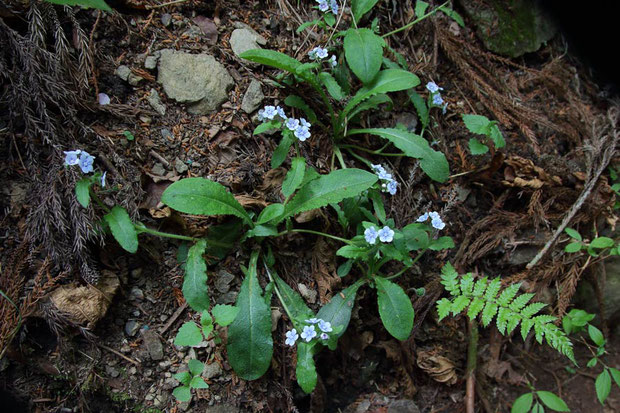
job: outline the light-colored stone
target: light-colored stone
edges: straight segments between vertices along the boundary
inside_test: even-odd
[[[164,116],[166,112],[166,107],[161,101],[160,97],[158,93],[155,89],[151,89],[148,97],[147,100],[150,105],[159,115]]]
[[[128,66],[122,65],[116,69],[115,74],[118,77],[123,81],[127,81],[131,72],[130,68]]]
[[[155,69],[157,67],[158,57],[153,55],[152,55],[145,57],[144,66],[145,68],[151,70]]]
[[[228,99],[228,90],[233,87],[234,81],[224,66],[215,60],[213,56],[206,54],[190,54],[169,49],[161,50],[158,66],[158,82],[161,83],[167,96],[181,103],[189,104],[188,111],[193,114],[208,114],[218,109],[220,105]]]
[[[261,84],[258,80],[253,79],[250,83],[244,96],[242,101],[241,108],[243,111],[249,114],[253,112],[258,109],[262,102],[265,96],[262,91]]]
[[[234,30],[231,35],[230,40],[230,44],[232,49],[234,53],[238,56],[242,53],[248,50],[255,49],[260,49],[260,45],[266,45],[266,39],[257,33],[253,30],[249,28],[240,28]]]

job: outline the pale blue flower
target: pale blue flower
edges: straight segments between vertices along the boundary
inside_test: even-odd
[[[104,172],[101,177],[101,187],[104,188],[105,188],[106,183],[105,181],[107,173],[107,171],[104,171]]]
[[[339,7],[337,1],[335,0],[331,0],[330,5],[331,9],[333,14],[338,14]]]
[[[440,87],[435,83],[431,81],[432,82],[428,82],[426,86],[427,90],[431,92],[431,93],[435,93],[439,91],[444,89]]]
[[[319,47],[315,47],[310,53],[309,51],[309,57],[312,59],[323,59],[327,57],[328,53],[327,49]]]
[[[329,64],[330,63],[332,67],[336,67],[337,65],[337,57],[334,55],[332,55],[329,60]]]
[[[313,338],[317,336],[317,332],[315,330],[314,326],[305,326],[302,333],[301,332],[301,336],[306,342],[310,342]]]
[[[308,130],[311,126],[312,125],[303,118],[300,118],[300,122],[301,126],[307,128]]]
[[[81,152],[81,150],[76,150],[74,151],[64,151],[65,155],[65,164],[66,166],[70,166],[77,165],[79,162],[79,156]]]
[[[397,188],[398,184],[394,179],[387,184],[387,190],[390,195],[395,195],[397,192]]]
[[[325,333],[330,332],[334,331],[333,330],[330,322],[327,322],[323,320],[319,320],[318,326],[321,331]]]
[[[431,225],[435,228],[439,230],[441,230],[445,227],[445,223],[442,220],[440,216],[437,212],[431,212],[430,211],[429,216],[431,219]]]
[[[429,213],[427,212],[423,214],[415,221],[418,222],[423,222],[427,220],[429,216]]]
[[[80,167],[83,173],[89,173],[93,171],[93,167],[94,157],[89,154],[85,151],[82,151],[80,155],[79,161],[78,164]]]
[[[320,338],[323,340],[327,340],[329,339],[329,335],[326,333],[321,333]]]
[[[106,105],[110,104],[111,101],[109,96],[107,94],[103,93],[99,93],[98,96],[98,103],[101,105]]]
[[[299,336],[296,330],[294,328],[286,333],[286,337],[285,344],[289,345],[290,347],[294,346]]]
[[[328,6],[327,0],[317,0],[318,4],[319,3],[318,7],[320,11],[325,12],[329,9],[329,4]]]
[[[265,118],[264,113],[265,112],[264,109],[260,109],[258,112],[258,120],[262,122]]]
[[[293,118],[288,118],[286,122],[285,121],[285,125],[289,130],[294,131],[296,130],[300,123],[301,122],[297,119]]]
[[[384,170],[377,173],[379,179],[383,180],[390,181],[393,179],[391,174]]]
[[[365,239],[369,244],[374,245],[378,236],[378,232],[374,226],[371,226],[364,231],[364,235]]]
[[[312,318],[310,319],[306,319],[305,322],[308,323],[313,324],[317,324],[323,320],[316,318]]]
[[[443,105],[444,102],[440,94],[438,93],[433,95],[432,100],[433,105],[439,106]]]
[[[263,113],[264,118],[271,120],[273,120],[277,113],[276,107],[269,105],[270,106],[265,106]]]
[[[442,108],[442,114],[445,115],[447,110],[448,103],[445,103]]]
[[[286,120],[287,118],[283,109],[279,106],[276,107],[276,112],[279,117],[283,120]]]
[[[383,166],[379,164],[371,164],[371,167],[375,173],[384,173],[386,172]]]
[[[380,231],[379,229],[378,235],[381,242],[388,243],[392,241],[394,236],[394,231],[387,226],[384,226]]]
[[[303,142],[304,141],[311,136],[310,132],[309,132],[308,128],[300,125],[301,126],[298,126],[294,133],[294,134],[299,140]]]

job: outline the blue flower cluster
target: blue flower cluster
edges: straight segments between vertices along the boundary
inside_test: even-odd
[[[65,165],[68,166],[79,165],[83,173],[89,173],[93,171],[94,156],[91,155],[84,151],[78,149],[73,151],[64,151],[65,155]]]
[[[321,60],[327,58],[329,54],[327,49],[326,48],[322,48],[319,46],[311,50],[308,54],[309,58],[313,60]],[[337,65],[337,59],[335,55],[332,55],[328,61],[332,67],[338,66]]]
[[[283,109],[279,106],[266,106],[258,111],[258,117],[259,121],[272,120],[276,120],[277,117],[284,122],[284,127],[293,132],[294,136],[302,142],[308,139],[311,135],[310,130],[311,124],[303,118],[296,119],[287,117]]]
[[[447,107],[447,102],[446,104],[441,96],[440,91],[444,89],[432,81],[427,83],[426,88],[431,94],[431,102],[432,106],[442,107],[442,113],[445,114]]]
[[[391,174],[387,172],[383,166],[379,164],[371,164],[371,168],[377,175],[382,182],[381,187],[383,192],[387,192],[391,195],[395,195],[397,192],[398,183],[392,176]]]
[[[422,215],[418,218],[416,222],[424,222],[428,220],[430,217],[432,227],[439,230],[442,230],[445,226],[446,225],[442,220],[439,214],[439,213],[433,211],[431,212],[427,212]]]
[[[335,0],[330,0],[329,5],[327,0],[316,0],[317,3],[319,3],[318,6],[319,10],[323,12],[327,12],[331,7],[332,14],[338,14],[339,8],[338,2]]]
[[[395,232],[387,226],[385,226],[381,229],[377,230],[373,225],[365,230],[364,235],[365,239],[369,244],[373,245],[376,243],[376,239],[379,238],[380,241],[386,243],[392,242],[394,237]]]
[[[309,342],[318,336],[321,340],[325,341],[329,339],[328,333],[332,332],[333,330],[331,323],[317,318],[312,318],[304,321],[309,325],[304,326],[301,335],[293,328],[286,333],[285,345],[294,346],[300,335],[304,341]]]

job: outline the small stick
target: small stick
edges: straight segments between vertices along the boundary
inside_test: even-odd
[[[186,2],[187,0],[175,0],[170,2],[154,5],[147,5],[146,4],[145,9],[149,10],[153,9],[160,8],[172,5],[174,5]]]
[[[127,361],[139,367],[141,366],[141,363],[128,357],[117,351],[107,346],[100,343],[96,343],[98,347],[113,353]]]
[[[159,334],[162,335],[165,333],[178,318],[188,306],[187,302],[185,302],[182,306],[177,309],[173,315],[169,318],[164,326],[159,330]]]
[[[162,156],[153,150],[152,150],[148,153],[152,156],[158,160],[162,163],[167,167],[171,166],[170,165],[170,163]]]

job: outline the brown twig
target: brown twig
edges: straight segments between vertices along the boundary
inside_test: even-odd
[[[173,315],[169,318],[164,326],[159,330],[159,334],[162,335],[167,331],[183,312],[187,307],[188,306],[187,302],[177,309]]]
[[[114,354],[135,365],[139,367],[141,366],[141,362],[132,359],[113,349],[105,345],[100,343],[96,343],[97,346]]]

